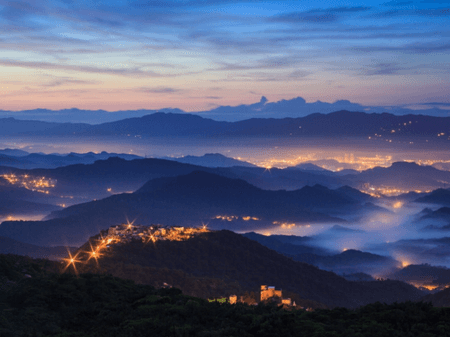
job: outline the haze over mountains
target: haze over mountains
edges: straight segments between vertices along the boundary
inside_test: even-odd
[[[102,141],[124,146],[129,154],[113,152],[92,152],[32,153],[32,146],[0,150],[0,235],[11,252],[44,256],[55,246],[83,244],[91,236],[113,225],[129,222],[145,225],[158,224],[169,226],[205,226],[214,230],[226,229],[241,233],[254,231],[258,233],[244,235],[297,262],[304,262],[355,280],[370,280],[387,275],[413,283],[415,287],[439,289],[443,284],[425,284],[396,272],[406,266],[432,262],[444,266],[450,266],[450,251],[447,247],[450,218],[448,214],[450,172],[445,170],[446,161],[395,162],[392,152],[384,156],[374,152],[392,142],[400,152],[410,148],[420,152],[423,143],[442,152],[431,153],[438,158],[449,145],[450,117],[441,118],[415,115],[370,114],[359,112],[340,111],[327,114],[314,114],[301,118],[269,119],[254,119],[235,122],[221,122],[188,114],[160,113],[95,125],[51,123],[0,119],[0,133],[11,142],[37,138],[42,144],[79,142],[82,148],[92,149],[92,144]],[[280,140],[294,140],[286,146],[287,154],[299,144],[328,148],[338,143],[345,148],[349,144],[364,148],[358,158],[346,153],[344,159],[329,154],[322,157],[307,154],[298,156],[298,161],[281,159],[279,168],[272,167],[273,157],[279,150]],[[158,158],[145,158],[134,154],[133,144],[139,144],[151,153],[158,140],[165,152]],[[245,162],[229,144],[240,144],[243,139],[252,142]],[[178,151],[177,144],[185,143],[192,149],[199,144],[212,144],[213,151]],[[198,277],[216,277],[205,274],[186,276],[190,285]],[[353,307],[370,299],[362,297],[346,304]],[[424,273],[436,276],[437,270],[418,267]],[[262,162],[250,154],[257,151],[268,160]],[[311,300],[321,300],[316,291],[307,294]],[[395,283],[401,293],[410,291],[401,283]],[[342,296],[334,302],[329,299],[328,304],[343,303]],[[374,295],[383,291],[374,286]],[[219,151],[213,147],[222,143]]]
[[[13,176],[24,184],[29,180],[44,177],[44,182],[52,182],[52,186],[40,191],[4,180],[2,184],[4,191],[8,190],[8,201],[3,204],[11,207],[4,210],[4,216],[18,214],[18,208],[28,206],[27,210],[31,215],[34,209],[45,215],[64,206],[73,206],[47,216],[46,221],[4,222],[0,229],[0,234],[21,241],[43,245],[68,243],[70,226],[77,226],[80,230],[72,236],[74,243],[84,239],[111,223],[118,223],[136,219],[145,224],[156,223],[196,225],[202,222],[210,224],[211,228],[225,228],[237,230],[252,230],[256,228],[270,228],[284,224],[316,222],[339,223],[376,213],[389,215],[390,211],[378,199],[349,186],[395,186],[403,188],[414,188],[421,187],[434,188],[446,186],[445,181],[450,180],[450,173],[412,163],[397,163],[388,168],[380,168],[344,175],[325,170],[281,169],[266,170],[262,168],[241,166],[209,168],[159,159],[139,159],[127,160],[116,157],[97,161],[93,164],[79,164],[49,169],[24,170],[0,166],[0,171],[6,177]],[[240,162],[215,155],[201,158],[213,164],[217,158],[239,164]],[[386,198],[384,202],[389,207],[396,201]],[[437,205],[447,199],[445,195],[442,201],[432,201]],[[411,202],[419,198],[411,195]],[[46,155],[39,155],[45,161]],[[401,195],[396,200],[403,200]],[[87,154],[89,158],[96,155]]]
[[[10,247],[8,251],[39,256],[58,254],[61,249],[34,246],[80,245],[90,236],[112,225],[135,220],[141,224],[162,223],[166,225],[197,226],[204,222],[211,229],[231,229],[237,231],[284,229],[306,228],[328,224],[333,227],[314,235],[285,237],[253,235],[252,239],[258,241],[296,261],[304,262],[342,275],[350,279],[371,280],[371,275],[385,275],[390,272],[393,278],[403,279],[408,282],[417,282],[411,275],[408,279],[394,273],[403,262],[394,258],[404,253],[420,262],[438,258],[443,261],[450,255],[450,251],[440,248],[446,244],[446,239],[402,240],[370,248],[370,239],[366,246],[360,244],[361,250],[350,249],[341,252],[343,241],[359,242],[375,235],[357,227],[350,228],[359,214],[366,217],[395,216],[391,204],[397,200],[416,200],[422,195],[410,193],[406,199],[400,196],[395,199],[374,197],[342,183],[357,184],[388,184],[394,181],[399,185],[404,180],[433,184],[447,178],[444,171],[411,163],[398,163],[389,167],[342,175],[310,165],[293,169],[266,169],[250,166],[204,167],[160,159],[135,159],[131,156],[126,159],[110,158],[90,164],[79,164],[49,169],[24,170],[2,167],[2,172],[19,176],[45,176],[56,185],[48,189],[49,193],[42,193],[11,184],[5,177],[3,184],[14,200],[46,200],[51,206],[58,194],[71,192],[77,203],[84,193],[98,194],[103,199],[75,205],[53,212],[43,221],[4,221],[0,226],[0,234]],[[374,300],[361,294],[368,291],[374,296],[390,301],[420,298],[420,294],[400,283],[390,283],[396,294],[391,296],[382,283],[375,283],[365,290],[363,284],[357,299],[340,296],[334,298],[322,288],[319,294],[315,289],[305,293],[284,283],[282,287],[305,298],[333,305],[357,306]],[[202,157],[187,157],[191,160],[214,164],[219,159],[223,165],[241,163],[220,155],[211,155]],[[440,198],[431,200],[436,210],[427,211],[422,216],[442,212],[438,207]],[[441,196],[445,202],[447,190],[443,189],[422,196]],[[330,188],[319,184],[307,185],[312,178],[338,187]],[[248,182],[253,181],[273,187],[263,190]],[[280,186],[302,186],[301,188],[287,191]],[[389,256],[367,252],[366,250],[388,252]],[[435,269],[421,268],[427,274],[437,273]],[[209,274],[212,283],[223,286]],[[196,275],[185,278],[192,284]],[[428,284],[418,282],[417,287],[423,287]],[[25,158],[29,153],[16,153]],[[125,188],[131,193],[118,193]],[[442,284],[429,285],[438,289]],[[347,227],[334,226],[337,222]],[[125,267],[130,261],[122,260]],[[336,246],[326,244],[335,241]],[[46,154],[38,157],[45,160]],[[433,249],[423,248],[435,245]],[[149,265],[142,268],[156,268]],[[106,262],[105,267],[113,263]]]
[[[321,213],[321,209],[330,210],[344,207],[359,210],[360,202],[321,186],[308,187],[295,191],[270,191],[257,188],[242,180],[232,179],[201,171],[194,171],[186,175],[154,179],[150,181],[134,193],[114,195],[104,199],[68,207],[60,212],[52,213],[45,222],[28,221],[17,223],[4,221],[0,227],[0,234],[26,242],[33,242],[46,245],[51,244],[61,244],[70,239],[75,243],[111,224],[116,224],[137,219],[141,224],[162,223],[169,225],[196,225],[208,222],[212,228],[227,228],[237,230],[272,227],[274,222],[282,223],[287,222],[345,222],[344,220]],[[77,226],[77,231],[70,230],[73,226]]]
[[[137,159],[142,157],[130,154],[126,154],[108,153],[104,151],[100,153],[95,153],[91,152],[83,154],[75,153],[63,154],[53,153],[55,154],[33,153],[29,153],[25,151],[16,151],[9,149],[0,150],[0,166],[4,166],[27,169],[42,168],[54,168],[76,164],[93,164],[95,161],[107,159],[111,157],[116,157],[128,160]]]
[[[303,117],[317,112],[328,113],[341,110],[354,111],[366,111],[372,113],[379,113],[388,112],[397,115],[417,114],[421,113],[432,116],[440,116],[444,117],[448,116],[448,111],[434,107],[430,108],[423,104],[423,110],[414,110],[407,107],[397,106],[379,107],[381,106],[365,106],[345,100],[339,100],[333,103],[321,102],[307,103],[303,98],[299,97],[288,100],[281,100],[277,102],[268,102],[267,98],[262,96],[259,102],[248,105],[244,104],[237,106],[220,106],[207,111],[202,111],[190,112],[201,116],[217,120],[228,121],[235,121],[252,118],[284,118],[288,117],[292,118]],[[38,120],[52,122],[64,122],[87,123],[97,124],[104,122],[110,122],[121,119],[126,115],[133,117],[139,117],[157,112],[186,113],[182,110],[174,108],[170,108],[155,110],[147,110],[143,109],[139,110],[117,111],[112,112],[101,110],[85,110],[73,108],[56,111],[45,109],[38,109],[22,111],[10,111],[0,110],[0,117],[14,117],[20,119]]]
[[[0,134],[11,136],[59,136],[70,137],[91,136],[166,137],[292,137],[369,137],[382,141],[395,139],[403,137],[429,137],[429,139],[446,143],[450,126],[450,117],[436,117],[420,115],[414,115],[396,116],[388,113],[378,114],[371,114],[360,112],[351,112],[344,110],[327,114],[316,113],[304,117],[276,119],[251,119],[235,122],[221,122],[191,114],[157,113],[140,117],[126,119],[96,125],[31,121],[8,118],[0,119]]]

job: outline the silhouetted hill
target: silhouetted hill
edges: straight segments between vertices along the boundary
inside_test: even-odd
[[[88,132],[88,134],[101,135],[128,135],[126,134],[164,137],[173,136],[191,136],[214,135],[214,133],[221,132],[230,123],[216,121],[191,114],[181,113],[166,113],[159,112],[152,114],[137,118],[131,118],[118,121],[93,126]]]
[[[50,169],[35,169],[29,170],[7,167],[0,167],[0,174],[14,174],[19,176],[42,177],[56,181],[55,187],[50,189],[48,197],[54,197],[56,203],[63,203],[70,205],[95,199],[100,199],[115,194],[134,191],[151,179],[170,176],[175,176],[189,173],[195,170],[201,170],[211,172],[231,178],[242,178],[252,184],[261,188],[277,190],[282,189],[297,189],[309,184],[323,184],[330,187],[339,187],[346,181],[338,177],[331,177],[299,171],[290,171],[274,169],[266,173],[264,168],[254,167],[209,168],[160,159],[140,159],[128,160],[112,157],[105,160],[99,160],[92,164],[78,164]],[[61,199],[61,195],[66,197]]]
[[[264,168],[257,167],[257,168],[234,166],[236,167],[224,168],[218,168],[213,171],[208,171],[222,175],[235,178],[240,178],[245,180],[253,185],[263,189],[274,190],[278,190],[282,189],[291,191],[299,189],[307,185],[313,186],[317,184],[325,186],[329,188],[336,188],[351,183],[351,181],[336,175],[323,174],[325,172],[313,171],[308,171],[292,169],[281,169],[273,168],[269,170]]]
[[[306,186],[296,191],[292,192],[295,196],[300,204],[305,205],[312,208],[323,209],[329,209],[358,203],[358,201],[343,194],[338,192],[337,190],[331,190],[323,186],[319,185],[312,186]]]
[[[343,110],[326,114],[314,113],[305,117],[297,118],[269,119],[259,119],[255,118],[247,120],[232,123],[226,134],[253,136],[259,135],[274,136],[317,136],[324,137],[349,136],[353,137],[362,136],[373,136],[376,134],[386,137],[393,138],[404,136],[415,136],[419,137],[428,136],[438,139],[437,134],[444,132],[450,128],[450,118],[446,117],[434,117],[419,115],[396,116],[387,113],[377,114],[370,114],[362,112],[353,112]]]
[[[17,184],[11,184],[4,178],[0,176],[0,200],[13,200],[18,201],[16,200],[33,201],[31,202],[39,201],[42,203],[47,203],[49,198],[45,193],[42,193],[28,189],[24,188]]]
[[[438,204],[439,205],[450,206],[450,190],[441,188],[436,190],[435,190],[430,193],[429,194],[414,200],[415,202],[424,203]]]
[[[430,302],[436,307],[450,307],[450,287],[439,292],[432,294],[427,295],[421,298],[421,301],[426,302]]]
[[[116,157],[111,157],[105,160],[98,160],[91,164],[77,164],[51,169],[36,169],[28,170],[5,167],[0,167],[0,173],[22,176],[27,175],[31,177],[45,177],[56,182],[54,188],[49,189],[49,197],[55,197],[59,203],[73,204],[106,197],[112,194],[127,192],[132,192],[140,187],[146,182],[151,179],[164,176],[174,176],[191,172],[201,167],[167,160],[155,159],[141,159],[127,160]],[[61,196],[67,196],[61,200]]]
[[[77,164],[92,164],[98,160],[105,160],[111,157],[117,157],[128,160],[139,159],[143,158],[135,155],[111,153],[104,152],[98,153],[89,152],[84,154],[72,153],[65,155],[58,154],[26,153],[19,156],[10,156],[0,155],[0,165],[5,166],[25,169],[44,168],[53,168]]]
[[[384,197],[386,198],[394,201],[398,201],[409,202],[414,201],[419,198],[419,197],[428,195],[429,194],[425,192],[419,193],[412,191],[413,192],[404,193],[397,196],[391,197]]]
[[[379,136],[382,140],[403,137],[426,137],[433,141],[445,142],[443,137],[436,136],[450,129],[450,117],[435,117],[420,115],[413,115],[397,116],[387,113],[377,114],[342,110],[326,114],[315,113],[305,117],[276,119],[270,118],[265,119],[257,118],[234,122],[221,122],[191,114],[183,113],[165,113],[159,112],[141,117],[132,118],[96,125],[61,123],[52,123],[32,121],[21,121],[10,118],[0,119],[0,135],[54,135],[71,137],[83,135],[90,136],[124,136],[179,137],[219,137],[223,136],[252,137],[365,137],[372,136],[376,142]]]
[[[317,185],[304,187],[299,190],[293,191],[266,191],[258,188],[241,179],[231,179],[214,174],[202,171],[197,171],[184,176],[178,176],[170,180],[164,179],[163,184],[157,187],[160,196],[164,196],[164,193],[169,193],[172,198],[186,198],[194,200],[200,197],[211,202],[213,205],[215,200],[218,207],[222,203],[238,203],[244,208],[251,209],[258,205],[257,208],[274,207],[270,205],[284,205],[287,210],[291,207],[297,207],[301,209],[310,208],[330,208],[348,205],[356,204],[356,201],[323,186]],[[134,192],[140,194],[155,192],[155,184],[159,185],[159,182],[150,182]]]
[[[18,120],[14,118],[10,117],[11,118],[4,118],[0,119],[0,134],[4,136],[9,135],[39,135],[43,134],[52,135],[59,135],[72,134],[76,132],[84,132],[91,127],[89,124],[56,123],[36,121],[22,120]]]
[[[22,255],[31,257],[36,258],[46,258],[52,260],[60,259],[67,256],[68,248],[64,247],[42,247],[34,245],[21,242],[8,238],[0,236],[0,254],[11,254]],[[72,247],[71,250],[75,250]]]
[[[337,189],[336,190],[336,191],[349,197],[355,200],[357,200],[361,202],[370,202],[375,199],[369,195],[349,186],[343,186]]]
[[[0,166],[7,166],[16,167],[20,167],[23,165],[28,165],[30,162],[19,157],[20,158],[18,158],[11,156],[0,154]]]
[[[374,254],[351,249],[345,251],[338,254],[334,254],[335,251],[318,247],[314,245],[317,238],[313,237],[303,237],[274,235],[266,236],[254,233],[245,233],[244,236],[260,243],[265,246],[291,258],[296,261],[303,262],[313,265],[321,269],[332,271],[339,274],[351,274],[363,272],[369,274],[379,274],[386,273],[401,266],[401,263],[391,258]],[[363,231],[351,229],[336,225],[328,231],[328,235],[333,235],[337,237],[337,233],[344,233],[347,235],[351,233],[362,233]]]
[[[448,186],[448,182],[450,181],[450,172],[438,170],[430,166],[420,166],[412,162],[395,162],[389,168],[377,167],[364,171],[357,175],[343,176],[353,182],[352,186],[361,186],[366,183],[377,186],[384,186],[398,188],[408,190],[415,190],[419,189],[424,190],[430,190]]]
[[[92,258],[87,264],[79,265],[80,271],[94,271],[111,273],[115,275],[137,280],[142,283],[151,284],[157,276],[159,270],[176,270],[181,272],[182,278],[172,280],[174,286],[183,288],[183,276],[188,275],[225,280],[229,283],[237,283],[245,291],[258,291],[261,284],[275,285],[285,291],[296,293],[301,297],[334,306],[356,307],[368,303],[378,301],[390,303],[395,301],[416,300],[423,294],[413,287],[399,281],[373,282],[350,282],[332,273],[320,270],[307,264],[296,262],[265,247],[256,242],[229,231],[219,231],[200,234],[186,241],[157,241],[153,243],[145,244],[140,241],[133,241],[129,243],[112,245],[97,262]],[[80,250],[90,250],[90,244],[85,244]],[[125,267],[134,265],[133,269]]]
[[[431,165],[437,169],[446,171],[450,171],[450,162],[438,162]]]
[[[101,228],[135,219],[143,224],[160,223],[166,225],[188,225],[197,226],[203,222],[215,229],[249,230],[279,226],[286,221],[299,223],[332,222],[337,223],[346,221],[326,214],[337,209],[341,212],[344,208],[349,212],[364,208],[359,202],[328,188],[317,185],[312,187],[308,186],[296,191],[272,191],[262,190],[240,179],[233,179],[202,171],[195,171],[188,174],[171,178],[166,177],[151,180],[134,193],[114,195],[104,199],[71,206],[48,216],[44,222],[29,222],[19,223],[5,222],[0,229],[0,235],[22,240],[26,242],[38,243],[44,245],[61,243],[61,239],[54,241],[58,236],[77,240],[73,242],[83,241]],[[27,227],[28,239],[23,239],[21,227]],[[192,170],[193,166],[186,166],[185,170]],[[168,169],[164,174],[171,174]],[[107,164],[110,160],[101,164]],[[172,162],[179,165],[187,165]]]
[[[21,200],[16,200],[6,199],[0,198],[0,217],[17,214],[26,215],[41,214],[45,214],[62,209],[62,207],[54,205],[37,203]]]
[[[206,167],[231,167],[235,166],[252,167],[257,167],[257,166],[247,162],[227,157],[221,154],[217,153],[208,153],[202,156],[190,156],[190,155],[182,157],[177,158],[167,157],[163,157],[160,159],[172,160],[183,163],[186,163]]]
[[[321,269],[332,271],[339,274],[352,274],[361,272],[368,274],[384,274],[401,266],[401,263],[389,257],[379,255],[352,249],[349,249],[339,254],[330,256],[322,256],[315,254],[303,253],[305,254],[299,254],[293,257],[294,260],[311,264]]]
[[[431,304],[410,302],[390,304],[374,303],[355,310],[341,309],[308,311],[291,308],[284,310],[273,303],[251,306],[241,303],[234,305],[207,301],[203,299],[183,294],[176,288],[157,288],[107,275],[83,274],[79,275],[51,273],[52,264],[47,260],[35,260],[13,255],[0,255],[0,302],[2,323],[0,327],[2,336],[49,336],[53,335],[95,337],[129,336],[281,336],[308,335],[346,337],[354,335],[356,330],[362,336],[373,336],[375,331],[378,335],[396,337],[414,334],[421,336],[445,336],[450,326],[448,319],[448,310],[433,308]],[[299,306],[319,308],[325,307],[310,300],[302,300]],[[209,280],[199,279],[195,285],[202,285]],[[252,294],[245,293],[243,298],[250,299]]]
[[[375,280],[371,275],[363,273],[357,272],[359,273],[347,274],[340,275],[343,277],[347,280],[350,281],[375,281]]]
[[[338,225],[334,225],[334,226],[318,234],[314,235],[314,237],[321,236],[332,236],[341,233],[355,233],[353,234],[360,233],[365,233],[365,231],[360,229],[349,228]]]
[[[410,282],[414,283],[431,285],[444,287],[446,285],[450,283],[450,269],[444,267],[436,266],[432,266],[428,264],[422,264],[418,265],[412,264],[402,268],[398,269],[394,272],[387,275],[386,277],[391,278],[389,279],[399,280],[410,283]]]
[[[423,216],[421,216],[420,220],[433,219],[445,220],[449,220],[450,222],[450,207],[442,207],[435,211],[430,212],[426,212]]]
[[[4,222],[0,228],[1,235],[43,245],[62,243],[61,238],[72,238],[78,242],[97,232],[102,228],[136,219],[143,224],[160,223],[167,225],[199,225],[203,222],[208,223],[211,228],[223,228],[239,230],[272,226],[274,221],[321,222],[344,222],[343,220],[309,210],[308,206],[314,201],[327,206],[327,194],[332,195],[328,203],[340,206],[354,203],[346,199],[339,200],[339,195],[323,187],[308,188],[302,191],[268,191],[257,188],[240,179],[232,179],[201,171],[195,171],[187,175],[170,178],[160,178],[150,181],[135,193],[115,195],[104,199],[72,206],[51,214],[45,222]],[[27,238],[23,238],[21,227],[26,228]],[[317,196],[312,194],[318,189]],[[233,217],[230,221],[226,217]],[[54,242],[59,235],[60,239]]]
[[[51,200],[45,193],[41,193],[27,189],[14,185],[9,184],[6,179],[0,176],[0,217],[13,216],[18,214],[25,215],[35,215],[39,214],[44,215],[62,208],[59,206],[53,205]]]
[[[288,167],[291,169],[299,169],[309,171],[314,171],[325,172],[329,170],[324,169],[321,167],[311,163],[302,163],[292,167]],[[331,172],[331,171],[328,172],[332,173]]]
[[[3,149],[0,149],[0,154],[8,156],[18,157],[25,156],[29,154],[29,152],[17,149],[14,149],[7,148]]]
[[[241,235],[254,241],[258,242],[264,246],[286,256],[291,257],[304,253],[308,253],[320,255],[331,255],[332,251],[328,250],[308,244],[312,242],[312,238],[305,236],[301,237],[297,236],[293,236],[269,235],[269,236],[258,234],[254,232],[250,232]]]

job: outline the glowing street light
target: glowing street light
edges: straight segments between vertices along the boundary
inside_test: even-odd
[[[68,251],[69,258],[62,259],[67,262],[66,266],[63,271],[64,272],[72,265],[76,275],[78,275],[78,272],[76,268],[76,263],[80,263],[81,261],[77,259],[79,253],[78,253],[74,256],[73,257],[70,251]]]

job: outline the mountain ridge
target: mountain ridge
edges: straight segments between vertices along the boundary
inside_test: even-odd
[[[379,114],[341,110],[326,114],[316,113],[303,117],[292,118],[288,117],[279,119],[271,118],[254,118],[233,122],[218,121],[192,114],[184,113],[165,113],[159,112],[141,117],[128,118],[106,123],[92,125],[84,123],[51,123],[35,121],[19,120],[12,118],[0,119],[0,134],[4,135],[53,136],[78,137],[83,136],[106,136],[167,137],[205,137],[209,138],[228,137],[323,137],[329,138],[346,136],[351,137],[367,137],[393,139],[401,137],[427,137],[431,140],[446,144],[447,137],[441,137],[450,127],[450,117],[438,117],[419,115],[406,115],[398,116],[386,113]]]

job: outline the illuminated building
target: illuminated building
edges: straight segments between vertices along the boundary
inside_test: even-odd
[[[276,290],[274,286],[261,285],[261,295],[260,293],[261,302],[268,300],[273,300],[279,303],[280,305],[295,306],[295,302],[291,302],[291,298],[282,298],[282,290]]]
[[[277,297],[281,299],[282,297],[282,290],[276,290],[274,286],[261,285],[261,301],[263,301],[267,300],[271,298],[275,298]]]

